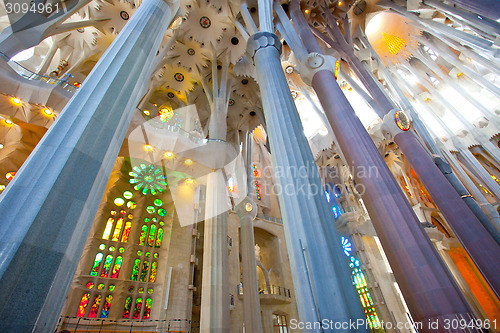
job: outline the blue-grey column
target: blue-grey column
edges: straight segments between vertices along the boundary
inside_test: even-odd
[[[316,322],[326,319],[339,323],[348,323],[365,317],[352,284],[337,233],[334,228],[333,215],[328,207],[316,165],[304,134],[302,125],[280,62],[281,45],[276,35],[268,32],[259,32],[249,38],[246,49],[255,63],[267,128],[267,132],[271,143],[272,161],[276,176],[279,202],[284,216],[284,227],[294,284],[300,321]],[[366,332],[365,326],[356,328],[335,330],[335,332]],[[329,332],[334,330],[313,329],[309,332]]]
[[[449,1],[465,9],[495,21],[500,18],[500,2],[496,0],[483,0],[479,1],[475,0],[451,0]]]
[[[98,62],[82,86],[69,102],[0,197],[0,325],[2,332],[49,332],[54,329],[82,251],[135,107],[147,82],[150,67],[178,4],[169,4],[162,0],[144,0],[141,6]]]

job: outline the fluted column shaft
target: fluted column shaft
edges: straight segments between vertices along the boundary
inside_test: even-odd
[[[260,32],[249,38],[247,50],[254,60],[257,72],[257,79],[260,89],[272,154],[272,162],[276,174],[278,197],[284,218],[284,227],[294,284],[300,321],[316,322],[325,319],[343,323],[363,319],[364,315],[352,284],[339,241],[340,239],[334,228],[333,215],[328,207],[316,165],[304,134],[302,125],[281,66],[280,57],[281,45],[275,34]],[[344,329],[337,332],[366,332],[365,326],[354,329]],[[310,332],[322,332],[318,329]]]
[[[164,0],[145,0],[135,14],[96,65],[83,84],[36,147],[2,195],[0,201],[0,295],[0,326],[3,332],[51,332],[55,325],[107,183],[133,113],[148,78],[149,69],[167,28],[178,5],[168,5]]]
[[[500,18],[500,3],[495,0],[484,0],[480,1],[472,0],[451,0],[449,1],[463,8],[472,12],[488,18],[495,21]]]

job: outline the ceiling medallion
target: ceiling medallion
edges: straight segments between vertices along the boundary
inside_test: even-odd
[[[192,56],[195,55],[195,50],[192,48],[188,48],[187,51],[188,55]]]
[[[400,110],[395,113],[395,120],[397,125],[400,129],[404,131],[408,131],[410,128],[410,121],[408,117],[403,111]]]
[[[167,95],[169,98],[174,98],[175,96],[173,92],[168,92]]]
[[[174,79],[178,82],[182,82],[184,79],[184,75],[181,73],[175,73],[174,75]]]
[[[120,13],[120,17],[124,20],[128,20],[130,18],[129,14],[125,11],[121,11]]]
[[[287,74],[292,74],[294,70],[293,66],[287,66],[285,70]]]
[[[200,23],[201,27],[206,29],[210,27],[211,25],[211,21],[208,17],[204,16],[203,15],[200,19]]]
[[[229,106],[233,106],[235,103],[236,102],[232,99],[229,99],[228,104]]]

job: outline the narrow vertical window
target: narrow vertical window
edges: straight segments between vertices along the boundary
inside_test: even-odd
[[[136,301],[133,315],[133,319],[140,319],[140,315],[142,307],[142,298],[137,298]]]
[[[143,282],[146,282],[147,277],[149,268],[149,263],[148,261],[144,261],[142,268],[140,280]]]
[[[119,239],[123,225],[124,220],[121,216],[117,221],[117,223],[113,234],[112,241],[119,241]]]
[[[101,272],[101,277],[108,277],[109,270],[110,270],[113,258],[113,256],[111,255],[107,255]]]
[[[105,230],[104,230],[102,238],[106,240],[110,240],[109,239],[114,222],[114,220],[113,218],[109,218],[106,225]]]
[[[161,228],[159,228],[158,231],[155,247],[158,248],[160,248],[162,243],[163,233],[163,229]]]
[[[148,246],[153,247],[156,233],[156,226],[154,223],[150,228],[148,240]]]
[[[157,262],[153,262],[151,266],[150,282],[155,282],[157,271]]]
[[[145,301],[144,312],[143,319],[149,319],[150,317],[151,306],[152,302],[151,298],[147,298]]]
[[[140,268],[140,264],[141,260],[140,259],[136,259],[134,263],[133,269],[132,271],[131,280],[136,281],[137,281],[139,269]]]
[[[97,253],[94,260],[93,266],[90,273],[91,276],[96,276],[98,275],[99,267],[101,263],[103,256],[103,254],[101,253]]]
[[[128,241],[129,233],[130,235],[131,225],[133,223],[129,222],[126,222],[123,234],[121,239],[121,243],[122,242],[126,243]]]
[[[129,295],[129,297],[127,297],[125,302],[123,314],[122,318],[127,318],[127,320],[130,316],[130,312],[131,308],[132,299]]]
[[[94,301],[91,307],[89,315],[89,318],[96,318],[97,316],[97,314],[101,300],[102,296],[100,295],[96,295],[94,299]]]
[[[140,239],[139,241],[139,245],[145,245],[145,242],[147,230],[147,225],[143,225],[141,229]]]
[[[112,295],[107,295],[109,296],[106,296],[105,300],[101,313],[101,318],[108,318],[110,308],[113,297]]]
[[[82,296],[81,301],[78,309],[77,316],[78,317],[84,317],[85,315],[88,304],[89,303],[90,295],[89,293],[86,293]]]
[[[115,261],[112,272],[111,278],[118,278],[119,273],[121,268],[122,262],[122,256],[118,256]]]

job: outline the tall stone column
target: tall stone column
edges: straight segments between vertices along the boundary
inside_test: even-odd
[[[0,197],[0,251],[2,259],[0,265],[0,326],[3,332],[51,332],[56,323],[98,207],[133,113],[149,78],[148,74],[165,32],[179,4],[166,3],[162,0],[144,0],[140,7],[99,61],[80,88],[22,166],[14,179]]]
[[[451,0],[449,1],[465,9],[490,19],[494,21],[498,20],[500,17],[500,3],[495,0],[484,0],[479,2],[474,0]]]
[[[259,333],[263,332],[260,307],[260,300],[258,292],[258,288],[257,265],[255,253],[255,245],[253,221],[257,213],[257,206],[252,200],[252,188],[253,179],[252,175],[253,151],[253,137],[252,133],[248,133],[244,142],[244,147],[247,176],[247,197],[235,207],[240,221],[240,237],[241,251],[243,294],[244,318],[245,331]]]
[[[226,182],[221,169],[211,173],[207,176],[206,195],[204,231],[203,260],[202,291],[202,296],[200,330],[201,333],[230,333],[229,306],[230,302],[228,274],[227,220],[227,212],[218,213],[224,211],[227,200],[227,191]]]
[[[327,204],[317,168],[305,136],[299,116],[282,69],[280,59],[281,45],[276,35],[268,32],[259,32],[249,38],[247,44],[247,51],[255,63],[263,107],[266,119],[268,137],[271,143],[272,161],[276,176],[279,202],[284,216],[284,228],[293,276],[298,310],[301,321],[315,322],[326,319],[341,323],[365,318],[356,293],[353,287],[340,244],[340,239],[334,227],[333,215]],[[337,330],[341,332],[367,332],[364,326],[351,329]],[[310,332],[321,332],[321,329],[315,329]]]
[[[311,83],[321,103],[356,183],[364,188],[361,194],[399,285],[415,320],[427,323],[429,319],[442,321],[445,319],[471,315],[471,311],[432,245],[421,224],[364,127],[340,89],[333,73],[332,61],[320,54],[312,53],[306,58],[301,66],[301,73],[306,72],[305,79]],[[290,7],[295,24],[300,24],[304,20],[297,2],[293,2],[294,7]],[[303,40],[313,38],[312,36],[302,35]],[[424,331],[432,331],[428,327],[424,327]]]

